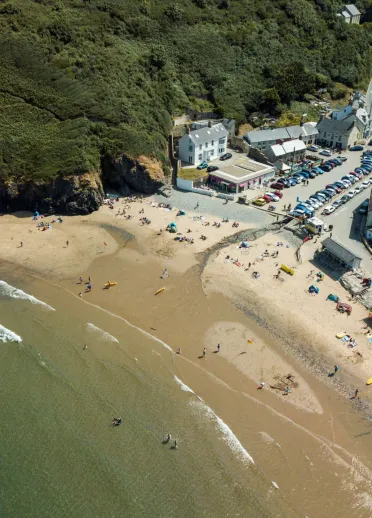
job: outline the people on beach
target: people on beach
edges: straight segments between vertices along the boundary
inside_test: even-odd
[[[66,247],[70,246],[69,245],[69,240],[66,240]]]
[[[334,373],[337,373],[338,369],[339,371],[339,366],[337,365],[335,365],[334,369]]]
[[[80,283],[82,284],[83,283],[83,279],[81,275],[79,278]]]
[[[87,345],[86,344],[83,346],[83,350],[86,350],[87,349]]]
[[[206,348],[204,348],[203,351],[202,356],[204,360],[206,357]]]
[[[177,350],[176,354],[179,354],[180,356],[181,352],[181,348],[180,346]]]
[[[168,270],[165,268],[162,273],[161,278],[162,279],[167,278],[168,276]]]
[[[220,344],[218,344],[217,347],[217,352],[220,352]]]
[[[177,449],[178,447],[177,439],[175,439],[174,442],[174,448]]]
[[[79,292],[79,297],[82,297],[83,294],[81,293],[83,292]]]
[[[264,387],[265,383],[264,382],[260,382],[259,387],[258,385],[257,390],[265,388]]]
[[[20,242],[20,247],[23,247],[23,241]]]
[[[352,399],[360,399],[358,398],[359,390],[360,389],[355,389],[354,397],[353,395],[351,398]]]

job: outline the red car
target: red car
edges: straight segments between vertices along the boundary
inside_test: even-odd
[[[271,184],[270,188],[276,189],[280,191],[284,189],[284,185],[281,183],[276,183],[278,182]]]
[[[280,198],[284,197],[283,196],[283,193],[280,191],[274,191],[274,194],[278,196]]]
[[[326,187],[327,190],[329,188],[334,190],[338,193],[341,193],[341,188],[337,186],[332,184],[328,184]]]

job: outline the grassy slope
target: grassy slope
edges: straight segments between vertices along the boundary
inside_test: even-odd
[[[188,105],[219,109],[222,115],[233,116],[242,122],[260,103],[263,89],[276,85],[282,102],[301,98],[305,89],[329,80],[315,72],[349,85],[359,85],[368,78],[371,59],[371,29],[368,24],[360,27],[348,27],[333,16],[338,5],[331,0],[230,0],[230,8],[219,9],[219,0],[199,0],[179,0],[175,4],[164,0],[37,0],[12,0],[0,3],[0,172],[2,176],[45,178],[59,174],[79,173],[99,168],[101,154],[114,156],[123,151],[132,156],[153,155],[165,162],[164,151],[172,114],[181,112]],[[297,77],[289,67],[300,59],[308,68]]]

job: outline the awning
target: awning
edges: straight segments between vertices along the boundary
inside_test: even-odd
[[[241,183],[243,184],[239,184],[239,187],[245,187],[246,185],[246,183]]]
[[[223,181],[219,182],[221,183],[228,186],[230,185],[230,183]]]

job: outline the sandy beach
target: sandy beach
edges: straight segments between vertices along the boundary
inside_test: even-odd
[[[318,295],[308,294],[308,286],[316,282],[316,268],[309,260],[313,256],[314,244],[302,246],[302,263],[295,259],[297,241],[286,233],[269,233],[249,243],[248,248],[239,248],[240,240],[228,245],[228,238],[243,230],[255,229],[244,223],[237,227],[196,212],[177,217],[177,208],[171,211],[158,206],[151,198],[130,202],[119,201],[112,210],[107,205],[88,217],[63,217],[63,223],[52,223],[52,230],[37,230],[37,223],[53,221],[53,216],[33,221],[31,215],[8,215],[0,218],[3,245],[0,251],[0,261],[41,281],[46,301],[48,291],[57,285],[82,309],[101,308],[117,318],[118,334],[121,318],[168,345],[173,351],[167,369],[171,368],[224,418],[238,435],[253,445],[257,440],[260,469],[269,469],[276,454],[267,450],[278,441],[291,457],[291,474],[280,469],[282,458],[277,457],[279,485],[290,494],[294,487],[299,489],[297,473],[303,473],[309,458],[317,459],[318,469],[331,459],[350,470],[349,487],[356,487],[357,475],[353,470],[354,455],[367,460],[370,448],[364,440],[354,441],[354,434],[360,430],[362,416],[356,412],[370,397],[365,385],[372,364],[368,341],[362,328],[368,312],[356,302],[351,317],[336,312],[334,303],[326,300],[328,293],[337,293],[343,301],[348,295],[338,282],[325,276]],[[165,228],[172,221],[176,222],[180,236],[193,237],[194,243],[176,240]],[[357,346],[352,350],[334,336],[343,330],[356,338]],[[282,263],[294,268],[295,275],[280,274],[282,281],[274,277]],[[322,478],[315,479],[310,470],[306,476],[314,491],[320,491]],[[295,452],[302,449],[304,437],[309,437],[308,452],[300,460]],[[162,372],[164,366],[157,363],[158,354],[150,353],[152,366]],[[92,277],[92,291],[84,293],[88,276]],[[143,351],[138,351],[139,362],[150,362]],[[253,404],[254,413],[245,414],[241,409]],[[107,280],[118,282],[115,287],[103,289]],[[360,399],[350,399],[357,387],[360,391]],[[149,218],[150,224],[141,224],[141,217]],[[339,371],[329,378],[337,363]],[[304,496],[299,490],[297,498],[300,503]],[[260,274],[258,278],[251,277],[254,270]],[[161,279],[164,268],[169,274]],[[154,294],[161,288],[166,289],[158,295]]]

